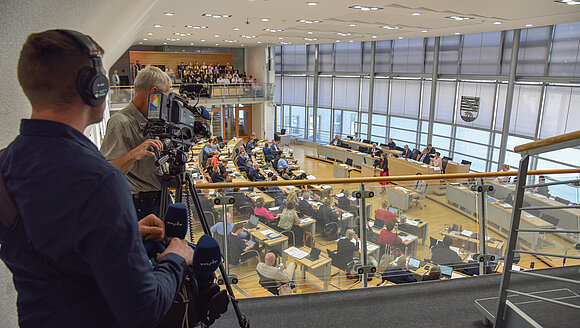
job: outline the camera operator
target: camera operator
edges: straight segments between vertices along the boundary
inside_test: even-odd
[[[14,284],[18,293],[18,314],[20,327],[154,327],[161,321],[171,306],[194,254],[185,241],[175,238],[158,258],[159,267],[152,269],[141,239],[160,241],[164,235],[164,223],[152,214],[137,223],[127,182],[121,171],[107,162],[92,142],[82,134],[86,127],[103,119],[108,83],[101,61],[102,48],[88,37],[74,31],[50,30],[30,35],[23,46],[18,63],[18,79],[33,108],[31,118],[21,120],[20,134],[2,154],[0,166],[7,193],[0,194],[3,204],[13,199],[20,216],[8,217],[9,205],[0,210],[0,229],[1,257],[13,274]],[[16,224],[6,225],[13,217]]]
[[[131,102],[122,110],[111,117],[107,124],[107,130],[100,150],[107,160],[124,172],[130,187],[138,218],[140,219],[151,213],[159,213],[161,183],[159,178],[155,173],[155,157],[153,149],[160,153],[164,148],[160,140],[145,139],[143,131],[147,121],[148,97],[150,93],[161,93],[170,94],[170,77],[157,67],[149,66],[139,71],[134,84],[135,94]]]

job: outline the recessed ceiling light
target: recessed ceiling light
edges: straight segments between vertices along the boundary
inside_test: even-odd
[[[380,27],[382,28],[392,30],[397,30],[401,28],[398,26],[392,26],[384,25]]]
[[[355,42],[353,40],[349,40],[350,43]]]
[[[202,14],[203,17],[207,17],[220,18],[228,18],[232,16],[231,14],[217,14],[206,13]]]
[[[446,18],[455,20],[460,21],[473,19],[471,17],[463,16],[458,16],[455,15],[451,16],[447,16]]]
[[[143,44],[144,43],[140,41],[139,44]]]
[[[283,37],[278,37],[279,40],[283,40]]]
[[[191,33],[186,33],[187,36],[191,36],[193,34]]]
[[[202,16],[207,17],[212,17],[213,15],[208,13],[204,13],[203,15],[202,13]]]
[[[175,14],[171,12],[165,12],[164,15],[168,16],[172,16]]]
[[[495,25],[499,25],[503,23],[500,21],[496,21],[492,23]]]
[[[165,45],[167,45],[167,42],[162,43]]]
[[[349,24],[348,26],[352,27],[356,27],[358,25],[354,24]]]
[[[217,43],[214,45],[218,46],[220,44]]]
[[[269,32],[281,32],[284,30],[280,29],[274,29],[267,28],[263,29],[264,31]]]
[[[313,32],[312,31],[308,31],[307,34],[313,34]]]
[[[178,38],[174,40],[179,41],[182,39]]]
[[[257,41],[258,45],[259,44],[263,43],[261,41]]]
[[[203,42],[207,41],[204,39],[199,40],[202,42]]]
[[[371,7],[359,5],[355,5],[348,7],[351,9],[355,9],[365,11],[374,11],[381,10],[384,8],[376,7]]]
[[[155,24],[154,27],[156,28],[160,28],[163,26],[160,24]]]
[[[420,31],[423,33],[427,33],[429,31],[425,29]]]
[[[183,49],[180,51],[185,52],[185,50]]]
[[[214,37],[220,37],[220,35],[219,34],[215,34]]]
[[[241,47],[244,47],[243,43],[242,45],[241,43]]]
[[[318,20],[314,20],[298,19],[300,20],[296,20],[296,22],[310,24],[316,23],[320,23],[323,21]]]
[[[378,37],[375,35],[372,36],[373,40],[374,39]]]
[[[336,40],[336,43],[340,43],[341,41],[340,40]]]
[[[351,33],[346,33],[338,32],[337,35],[342,36],[350,36],[353,34]]]
[[[306,4],[309,6],[316,6],[320,4],[317,2],[307,2]]]
[[[414,12],[410,15],[415,16],[419,16],[422,14],[419,12]]]
[[[269,20],[269,18],[261,18],[261,21],[264,22],[268,22]]]
[[[148,40],[148,38],[144,38],[141,40],[146,41]]]
[[[185,25],[186,28],[193,28],[193,26],[191,25]]]
[[[194,45],[194,43],[190,43],[190,45]]]
[[[236,31],[240,30],[240,28],[236,27],[234,27],[233,30]]]
[[[147,35],[151,36],[155,34],[151,32],[149,32],[148,31]]]
[[[526,27],[531,27],[534,25],[532,24],[526,24]]]
[[[453,33],[456,35],[460,35],[462,33],[458,32]]]
[[[399,41],[400,40],[404,38],[401,36],[398,37]]]
[[[180,33],[179,32],[175,32],[174,35],[180,35]]]
[[[571,5],[579,5],[580,3],[580,1],[572,0],[557,0],[553,2],[560,3]]]

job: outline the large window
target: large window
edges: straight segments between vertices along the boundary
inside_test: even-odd
[[[516,145],[573,131],[580,130],[580,120],[576,118],[580,101],[580,85],[577,80],[580,75],[580,22],[521,30],[514,93],[508,96],[507,76],[510,72],[514,31],[488,32],[463,35],[441,36],[440,41],[437,83],[435,97],[431,98],[435,37],[365,42],[348,42],[314,45],[292,45],[273,48],[275,74],[276,129],[285,128],[292,133],[297,133],[312,141],[326,143],[330,141],[333,134],[348,136],[358,131],[362,138],[382,143],[391,138],[399,145],[408,144],[411,149],[423,149],[429,140],[442,155],[451,157],[456,161],[466,160],[472,162],[472,171],[496,170],[499,165],[502,140],[507,128],[507,148],[504,162],[514,167],[519,165],[520,155],[512,151]],[[533,157],[532,168],[580,167],[580,148]],[[504,126],[506,99],[512,97],[508,126]],[[319,72],[314,72],[316,46],[319,50]],[[429,136],[429,123],[432,119],[433,125]],[[373,48],[375,61],[371,62]],[[318,73],[318,86],[314,81]],[[314,98],[318,100],[316,110]]]

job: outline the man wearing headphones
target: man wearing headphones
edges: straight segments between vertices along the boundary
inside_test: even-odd
[[[100,150],[107,160],[124,172],[130,187],[138,219],[142,218],[151,213],[159,214],[161,182],[156,173],[154,149],[160,152],[163,148],[161,141],[153,139],[146,139],[142,133],[147,122],[148,98],[149,93],[161,93],[169,94],[170,88],[170,79],[165,72],[156,67],[148,66],[139,71],[134,84],[135,94],[131,102],[122,110],[111,117],[107,124],[107,130]]]
[[[51,30],[30,35],[22,48],[18,65],[18,79],[32,106],[31,119],[21,120],[20,135],[0,154],[0,231],[1,257],[11,271],[18,296],[17,306],[20,327],[153,327],[163,319],[181,286],[185,271],[192,262],[193,252],[185,241],[174,238],[159,259],[159,266],[153,270],[141,240],[161,240],[164,235],[164,223],[153,214],[137,222],[129,188],[122,172],[105,160],[93,143],[82,134],[86,126],[102,121],[109,84],[101,63],[102,49],[88,37],[76,31],[64,30]]]

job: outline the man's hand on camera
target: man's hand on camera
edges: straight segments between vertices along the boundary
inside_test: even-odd
[[[187,243],[187,242],[181,239],[177,238],[172,238],[170,243],[166,250],[157,257],[158,261],[162,259],[166,254],[171,253],[176,254],[180,256],[185,259],[188,265],[192,265],[194,251]]]
[[[163,145],[160,140],[152,139],[147,139],[142,143],[131,151],[134,159],[136,160],[140,160],[146,156],[154,157],[155,155],[153,151],[154,148],[157,152],[161,152],[163,149]]]
[[[141,235],[144,240],[153,240],[158,242],[162,240],[165,236],[164,225],[163,221],[153,214],[150,214],[138,222],[139,227],[139,231]]]

